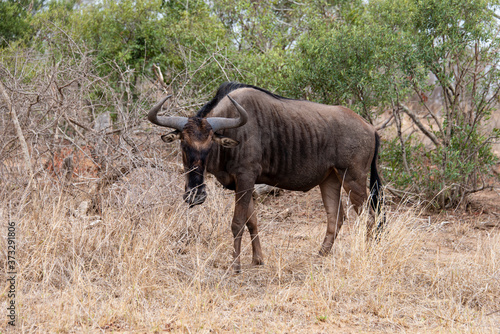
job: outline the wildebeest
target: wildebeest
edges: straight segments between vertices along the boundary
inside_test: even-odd
[[[369,170],[371,174],[370,181],[372,212],[378,207],[381,184],[376,165],[379,145],[379,137],[374,127],[350,109],[340,106],[329,106],[308,101],[285,98],[255,86],[229,82],[221,85],[214,98],[202,107],[193,118],[156,116],[168,97],[164,98],[149,111],[148,118],[152,123],[176,130],[161,137],[165,142],[180,141],[186,178],[184,200],[191,206],[203,203],[206,197],[204,179],[206,171],[214,175],[223,186],[235,191],[235,205],[231,228],[234,238],[234,258],[233,267],[236,272],[240,271],[241,238],[246,224],[251,235],[253,255],[252,265],[263,265],[263,256],[260,243],[252,193],[255,183],[263,183],[285,189],[305,192],[319,185],[327,217],[327,230],[319,255],[326,255],[331,249],[344,218],[340,195],[342,186],[346,190],[356,211],[360,212],[363,204],[368,198],[366,181]],[[373,230],[374,218],[367,230]]]

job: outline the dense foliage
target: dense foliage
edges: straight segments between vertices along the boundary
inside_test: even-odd
[[[382,164],[386,165],[385,180],[402,190],[422,195],[440,207],[457,204],[469,193],[481,188],[485,176],[496,159],[491,152],[491,144],[500,137],[497,130],[485,132],[482,126],[498,105],[500,88],[500,30],[497,0],[373,0],[369,1],[321,0],[206,1],[161,0],[79,1],[75,0],[17,1],[0,1],[0,43],[4,57],[24,48],[53,57],[55,63],[68,56],[73,59],[91,53],[94,68],[116,92],[125,91],[127,102],[154,82],[161,81],[161,87],[177,94],[184,105],[194,109],[205,101],[222,81],[233,80],[259,85],[284,95],[325,103],[347,105],[372,122],[381,114],[390,115],[396,129],[385,136]],[[419,133],[404,134],[404,120],[413,124]],[[97,87],[88,99],[105,99],[102,88]],[[437,105],[428,99],[436,91],[441,92]],[[133,84],[125,87],[124,81]]]

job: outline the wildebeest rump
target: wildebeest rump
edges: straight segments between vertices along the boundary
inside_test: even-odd
[[[370,187],[372,208],[377,209],[381,186],[376,164],[379,144],[379,137],[374,127],[348,108],[314,103],[309,101],[288,99],[254,86],[234,83],[224,83],[220,87],[215,97],[200,109],[195,117],[164,117],[156,115],[168,97],[163,99],[150,110],[147,119],[158,125],[176,129],[161,138],[167,142],[180,139],[186,178],[184,200],[192,206],[203,203],[206,197],[204,178],[206,171],[214,175],[224,187],[235,190],[235,208],[231,227],[234,238],[234,270],[238,272],[240,268],[241,239],[246,224],[251,235],[254,265],[263,264],[263,256],[260,244],[252,194],[255,183],[262,183],[290,190],[307,191],[319,184],[327,216],[327,231],[320,250],[320,255],[326,255],[331,249],[344,218],[340,195],[342,186],[346,190],[357,213],[368,198],[366,182],[368,173],[371,169]],[[374,221],[372,219],[368,231],[372,230]]]

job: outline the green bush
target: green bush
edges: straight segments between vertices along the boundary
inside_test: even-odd
[[[498,132],[482,134],[482,123],[498,105],[500,89],[500,40],[498,35],[499,25],[494,17],[494,11],[499,8],[497,1],[472,0],[423,0],[409,1],[373,0],[353,7],[342,7],[336,20],[314,21],[315,28],[301,36],[292,59],[295,63],[294,69],[287,78],[289,91],[294,95],[325,103],[348,105],[371,122],[375,114],[390,109],[396,118],[408,117],[431,142],[426,148],[402,137],[399,124],[398,138],[385,144],[386,157],[395,161],[381,161],[388,166],[389,179],[402,189],[415,191],[440,208],[460,203],[467,194],[482,188],[482,177],[494,161],[491,151],[491,141],[498,139]],[[440,110],[431,110],[425,98],[436,86],[443,90]],[[420,98],[420,106],[426,111],[421,115],[405,105],[412,98]],[[437,79],[431,84],[430,77]]]

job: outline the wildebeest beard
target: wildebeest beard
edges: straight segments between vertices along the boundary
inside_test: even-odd
[[[202,183],[192,188],[187,188],[183,196],[184,201],[188,204],[189,204],[189,208],[191,208],[197,205],[203,204],[207,196],[206,189],[205,191],[206,185]]]
[[[209,150],[195,150],[188,146],[184,148],[184,162],[186,173],[186,179],[185,192],[183,196],[184,201],[188,204],[190,208],[203,203],[207,196],[206,189],[205,191],[206,186],[204,183],[204,177],[206,162]]]

